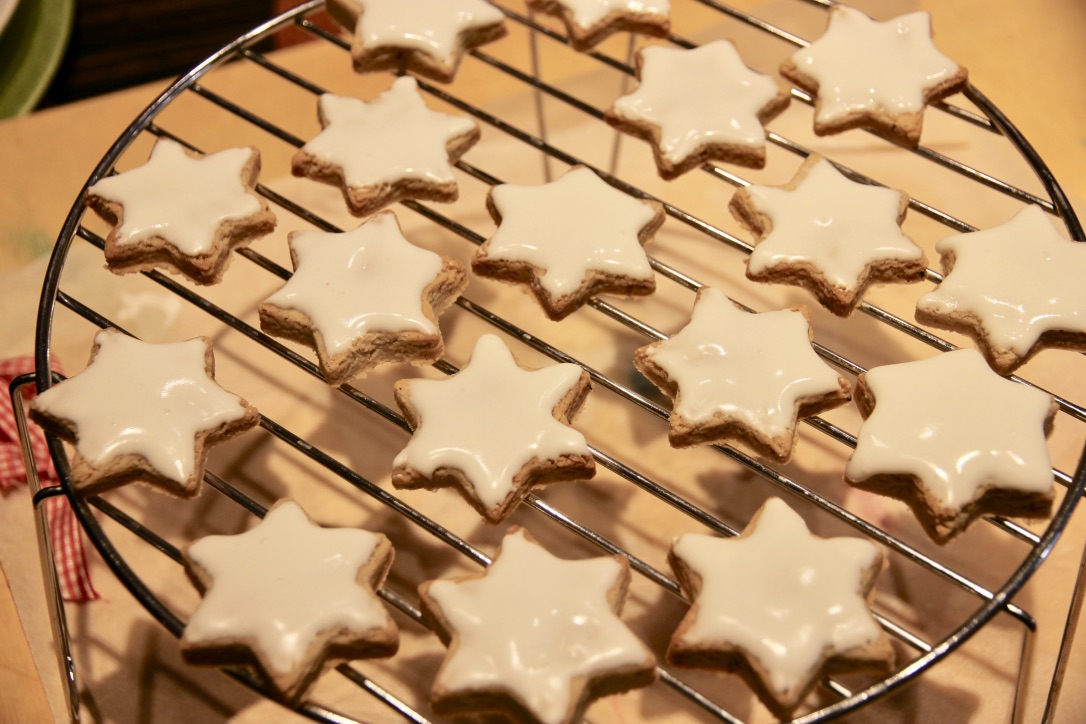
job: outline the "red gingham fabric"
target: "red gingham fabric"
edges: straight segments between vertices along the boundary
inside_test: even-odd
[[[55,565],[62,596],[68,602],[87,602],[101,599],[91,582],[84,550],[81,530],[67,499],[62,496],[45,501],[49,532],[54,550]],[[0,360],[0,379],[3,383],[3,391],[0,395],[0,491],[27,484],[27,476],[8,387],[12,380],[21,375],[34,370],[34,359],[28,356]],[[30,445],[42,487],[58,484],[59,480],[48,451],[44,435],[32,422],[28,427]],[[35,389],[33,385],[26,385],[22,390],[24,399],[32,398]]]

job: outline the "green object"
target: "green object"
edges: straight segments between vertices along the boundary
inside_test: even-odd
[[[70,37],[74,10],[74,0],[17,0],[17,5],[0,37],[0,118],[12,117],[32,111],[48,88],[59,67]]]

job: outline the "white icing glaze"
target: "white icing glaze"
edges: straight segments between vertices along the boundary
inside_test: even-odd
[[[346,185],[366,187],[404,180],[419,180],[434,184],[450,183],[456,181],[448,157],[447,144],[452,140],[470,133],[476,127],[472,120],[435,111],[427,107],[418,91],[417,81],[409,76],[402,76],[386,91],[370,102],[355,98],[324,94],[319,98],[320,112],[324,125],[322,132],[305,144],[302,150],[326,163],[342,167]]]
[[[953,269],[936,289],[920,298],[916,308],[940,315],[974,315],[979,319],[992,346],[998,350],[1011,350],[1019,356],[1025,356],[1047,330],[1062,330],[1086,333],[1086,246],[1068,240],[1061,236],[1054,222],[1039,206],[1024,207],[1011,221],[995,228],[948,237],[937,243],[936,250],[941,254],[953,254],[956,259]]]
[[[552,724],[567,721],[571,700],[571,682],[576,678],[597,676],[619,667],[642,667],[653,658],[644,645],[621,621],[608,603],[608,594],[624,571],[614,559],[606,557],[573,561],[558,559],[517,531],[503,538],[501,553],[481,578],[462,581],[440,580],[432,583],[428,594],[436,601],[459,641],[439,673],[437,685],[451,691],[498,689],[512,691],[541,722]]]
[[[719,289],[703,288],[699,293],[689,325],[669,339],[649,347],[647,354],[678,386],[679,392],[674,411],[694,424],[704,423],[721,414],[774,437],[791,434],[795,427],[798,401],[830,394],[840,389],[839,377],[815,352],[809,342],[807,319],[799,311],[783,310],[752,314],[738,309]]]
[[[357,30],[357,38],[365,49],[388,47],[407,48],[424,52],[447,64],[462,50],[461,34],[502,22],[504,13],[483,0],[361,0],[363,11]]]
[[[779,88],[772,78],[747,68],[731,42],[717,40],[690,50],[654,45],[642,50],[643,58],[639,87],[631,94],[617,98],[611,110],[619,117],[632,122],[647,123],[660,127],[659,145],[663,156],[676,164],[708,144],[723,144],[762,148],[767,138],[757,114],[779,94]]]
[[[928,359],[873,368],[866,373],[867,384],[876,398],[875,409],[860,429],[855,450],[846,467],[847,479],[860,482],[880,473],[915,475],[922,489],[945,511],[958,511],[989,487],[1043,493],[1052,489],[1053,477],[1043,432],[1052,397],[1038,390],[1006,379],[993,372],[978,352],[963,348]],[[923,395],[923,404],[917,404],[917,395]]]
[[[878,549],[867,540],[845,537],[824,539],[811,535],[801,517],[779,499],[770,499],[763,507],[752,531],[741,537],[728,539],[699,534],[684,534],[675,540],[672,551],[703,581],[692,623],[683,640],[691,646],[737,648],[761,664],[768,675],[767,687],[778,694],[795,693],[809,682],[826,659],[854,648],[872,644],[883,634],[869,611],[861,587],[865,573],[879,563]]]
[[[76,448],[82,457],[97,464],[125,454],[141,455],[165,477],[180,483],[186,482],[195,470],[194,440],[197,434],[241,418],[246,414],[239,397],[223,390],[205,372],[205,343],[199,339],[167,344],[149,344],[117,332],[101,331],[94,338],[99,347],[90,364],[80,373],[41,394],[33,404],[49,415],[71,421],[78,427]]]
[[[153,237],[162,237],[185,255],[193,256],[210,252],[217,231],[224,222],[242,219],[259,212],[262,208],[260,201],[250,193],[242,180],[242,172],[254,152],[248,148],[234,148],[195,158],[187,155],[182,145],[163,137],[156,143],[146,164],[104,179],[89,188],[89,193],[123,206],[123,220],[117,231],[117,243],[121,245],[135,244]]]
[[[667,20],[670,10],[669,0],[644,1],[640,0],[558,0],[558,4],[569,10],[574,24],[584,29],[589,29],[604,20],[610,15],[625,16],[635,16],[649,18],[657,18],[661,21]]]
[[[575,167],[551,183],[533,186],[499,185],[492,190],[492,201],[503,219],[487,244],[487,255],[492,259],[527,262],[542,270],[541,285],[552,297],[559,298],[576,292],[593,270],[613,275],[640,280],[653,279],[653,271],[638,238],[640,231],[654,220],[655,212],[651,207],[608,185],[588,168]]]
[[[297,264],[295,273],[281,290],[268,298],[267,303],[280,308],[300,310],[311,320],[331,354],[343,352],[356,340],[367,333],[416,331],[431,334],[437,333],[437,328],[422,312],[422,294],[443,268],[440,255],[412,245],[403,237],[395,216],[386,212],[374,216],[352,231],[341,233],[310,231],[296,233],[291,238],[290,245]]]
[[[959,66],[936,49],[932,42],[930,16],[925,12],[910,13],[886,22],[876,22],[859,11],[842,5],[836,5],[830,10],[829,25],[824,35],[792,56],[792,61],[800,71],[818,82],[818,121],[831,122],[853,113],[883,110],[892,114],[913,113],[923,109],[925,91],[944,83],[958,73]]]
[[[479,338],[469,363],[453,377],[441,380],[411,380],[409,387],[410,401],[419,413],[419,425],[405,449],[396,456],[394,465],[407,465],[429,477],[441,466],[461,470],[473,486],[474,495],[489,509],[497,508],[514,491],[513,478],[531,460],[554,460],[564,455],[584,455],[589,452],[583,434],[552,417],[553,409],[576,384],[581,374],[580,366],[566,363],[529,371],[519,367],[508,349],[499,337],[487,334]]]
[[[770,218],[772,230],[754,249],[748,261],[749,273],[760,274],[777,267],[806,263],[820,270],[835,287],[857,290],[871,264],[882,261],[915,261],[923,256],[922,250],[901,232],[898,222],[901,193],[891,189],[859,183],[848,179],[827,160],[822,159],[811,165],[794,190],[753,185],[747,188],[754,209]]]
[[[198,540],[189,547],[185,556],[209,573],[211,584],[185,628],[182,640],[196,646],[241,639],[251,641],[255,652],[271,674],[285,675],[296,671],[318,653],[310,649],[321,635],[335,629],[363,633],[385,628],[391,620],[367,583],[357,581],[358,572],[371,561],[380,539],[378,535],[361,529],[318,527],[295,502],[286,502],[272,509],[258,526],[238,535],[213,535]]]

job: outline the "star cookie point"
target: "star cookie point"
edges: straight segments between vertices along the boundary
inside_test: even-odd
[[[184,549],[186,570],[203,597],[184,629],[180,646],[186,662],[201,665],[249,665],[287,701],[297,701],[326,668],[342,660],[391,656],[398,648],[398,628],[374,592],[384,580],[394,555],[387,537],[360,529],[319,527],[294,501],[284,500],[276,504],[258,525],[239,535],[213,535],[195,541]]]
[[[505,536],[493,562],[483,574],[425,582],[419,589],[424,614],[450,648],[433,685],[432,698],[438,713],[498,712],[533,724],[564,724],[577,720],[593,698],[647,685],[655,678],[655,657],[619,618],[630,580],[629,562],[620,556],[575,560],[557,559],[521,529],[514,526]]]
[[[488,334],[479,339],[467,365],[451,377],[440,380],[401,380],[395,387],[395,397],[415,433],[394,461],[393,484],[402,488],[454,487],[489,523],[504,520],[533,488],[550,482],[585,479],[594,476],[595,464],[583,435],[569,425],[591,387],[588,374],[575,364],[562,363],[535,370],[522,369],[499,337]]]

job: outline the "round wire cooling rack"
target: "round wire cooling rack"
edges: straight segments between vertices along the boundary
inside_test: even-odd
[[[946,179],[1015,204],[1036,203],[1060,218],[1075,241],[1086,239],[1069,202],[1042,160],[1005,116],[972,85],[963,96],[975,109],[941,103],[928,115],[940,143],[904,150],[870,134],[852,132],[879,150],[875,154],[801,135],[787,128],[787,116],[770,125],[771,156],[765,172],[736,171],[712,165],[668,185],[645,171],[643,143],[619,140],[602,121],[602,106],[629,83],[634,39],[621,59],[605,50],[574,54],[554,25],[507,3],[501,6],[512,29],[509,38],[469,53],[457,81],[445,87],[419,81],[432,103],[475,118],[484,128],[483,140],[458,165],[465,197],[447,209],[406,201],[396,211],[437,247],[447,243],[462,258],[485,239],[489,222],[471,199],[526,168],[549,178],[552,165],[587,164],[618,189],[663,202],[668,217],[661,237],[649,250],[661,281],[660,302],[613,303],[596,299],[566,322],[549,324],[517,292],[476,282],[454,307],[448,358],[434,365],[435,374],[454,374],[473,330],[493,330],[519,343],[517,354],[583,365],[609,406],[594,416],[589,439],[604,479],[577,490],[565,484],[531,496],[518,514],[548,534],[583,555],[592,548],[627,556],[644,587],[642,623],[678,610],[679,584],[660,567],[670,535],[687,527],[733,536],[768,495],[783,496],[821,531],[867,536],[890,552],[891,567],[949,601],[958,618],[948,625],[925,618],[922,605],[880,591],[875,616],[894,641],[900,665],[886,678],[825,678],[799,722],[831,719],[885,697],[947,659],[999,616],[1018,627],[1022,657],[1037,621],[1013,599],[1048,555],[1067,523],[1086,482],[1081,453],[1075,474],[1053,470],[1064,495],[1050,521],[1038,529],[996,516],[976,524],[981,548],[992,540],[1008,561],[978,560],[969,544],[934,548],[905,521],[836,485],[804,456],[826,447],[839,465],[854,445],[855,418],[828,413],[807,421],[794,464],[772,467],[738,449],[721,445],[695,453],[665,450],[644,436],[615,434],[610,414],[628,416],[663,438],[668,411],[606,346],[621,352],[667,335],[703,284],[721,285],[746,308],[769,308],[780,300],[742,280],[742,258],[751,249],[721,214],[729,189],[754,182],[780,164],[797,163],[814,150],[827,154],[855,179],[882,184],[882,175],[916,163],[940,181],[911,191],[910,214],[923,233],[970,231],[951,194],[945,204],[931,201]],[[258,43],[291,27],[314,36],[316,49],[348,68],[347,43],[306,19],[324,3],[315,0],[245,34],[181,77],[132,122],[88,178],[87,187],[113,170],[131,148],[156,137],[169,137],[200,153],[208,126],[220,124],[238,141],[293,152],[315,126],[315,96],[327,91],[346,93],[340,71],[300,73],[286,54],[257,51]],[[464,522],[426,492],[393,494],[379,469],[336,447],[266,411],[260,422],[266,444],[313,465],[346,489],[361,508],[386,512],[431,543],[460,553],[466,565],[488,565],[493,533]],[[244,272],[264,279],[239,299],[153,272],[143,275],[148,285],[180,299],[215,330],[224,330],[260,365],[286,365],[290,382],[326,389],[308,354],[268,336],[252,320],[257,291],[291,276],[277,251],[262,242],[240,252],[222,286],[238,291],[231,277]],[[109,496],[73,496],[64,447],[50,436],[49,446],[75,514],[108,566],[155,619],[178,637],[185,619],[129,562],[128,541],[118,542],[102,525],[116,523],[178,563],[180,542]],[[908,322],[896,308],[897,297],[872,294],[847,323],[814,316],[819,355],[852,376],[883,358],[853,341],[872,335],[893,340],[890,353],[907,357],[953,349],[952,343]],[[39,306],[35,383],[49,388],[58,308],[99,327],[122,327],[92,300],[62,288],[73,244],[103,244],[80,198],[72,207],[51,259]],[[719,679],[660,666],[652,694],[680,712],[731,723],[756,718],[746,691],[719,685]],[[328,408],[368,422],[360,436],[405,441],[410,428],[388,403],[387,378],[377,377],[339,388]],[[336,669],[383,710],[413,721],[427,721],[425,697],[391,674],[359,661]],[[734,35],[741,52],[758,55],[759,42],[780,50],[806,42],[781,23],[758,18],[712,0],[689,0]],[[268,181],[257,188],[275,207],[282,227],[341,230],[323,196],[309,197],[296,186]],[[961,149],[961,133],[1015,150],[1035,177],[1036,192],[979,169],[969,148],[953,158],[940,148]],[[231,66],[255,65],[268,85],[309,103],[304,114],[285,113],[262,94],[230,83]],[[263,516],[268,492],[208,471],[205,481],[226,504]],[[423,624],[408,575],[394,574],[380,595],[421,633]],[[1055,393],[1062,422],[1086,423],[1086,409],[1063,389]],[[308,700],[297,711],[319,721],[345,721],[353,716]],[[187,102],[207,107],[204,125],[187,126],[169,110]],[[80,714],[74,672],[64,629],[60,635],[74,719]],[[492,73],[519,87],[512,102],[490,93]],[[811,97],[793,89],[793,111],[809,125]],[[893,171],[865,167],[866,156],[893,153]],[[793,0],[797,15],[821,12],[824,2]],[[227,673],[259,691],[262,685],[244,670]],[[715,485],[737,494],[736,503],[709,494]],[[698,43],[673,32],[667,42],[691,48]],[[653,516],[652,535],[637,526],[647,509]],[[617,501],[615,510],[599,516],[600,500]],[[696,457],[697,463],[677,463],[679,454]],[[661,710],[642,703],[644,717]],[[39,491],[36,504],[55,493]]]

